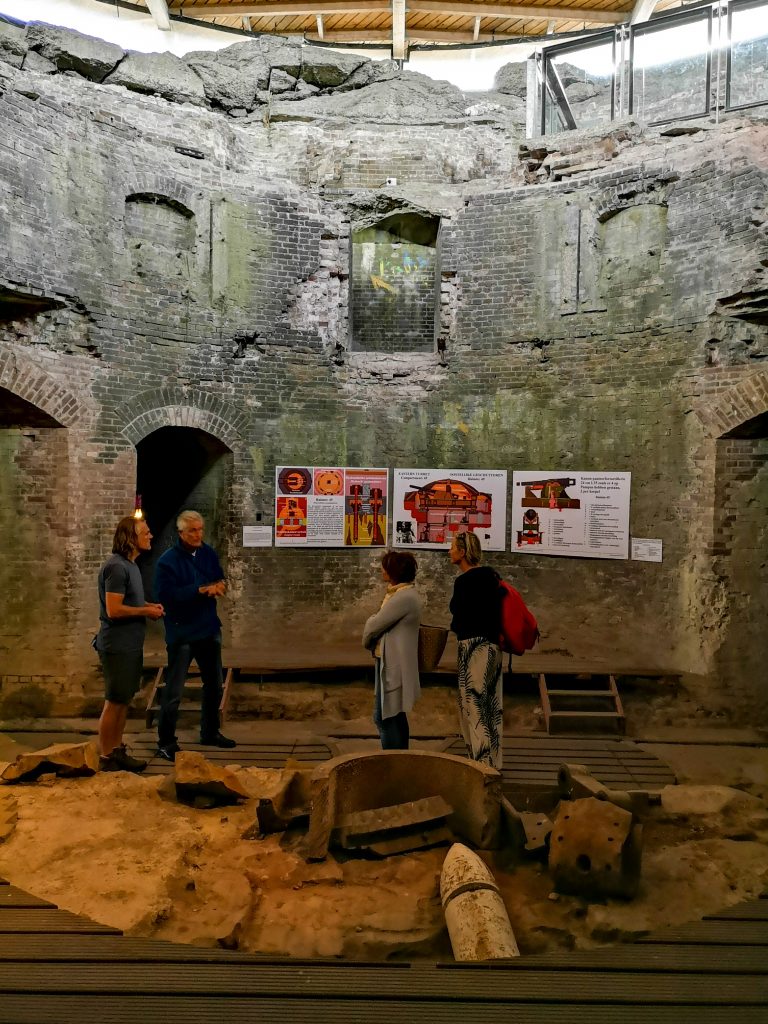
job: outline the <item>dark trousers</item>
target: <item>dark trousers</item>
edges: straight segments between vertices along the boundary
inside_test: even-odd
[[[378,714],[378,701],[374,720],[379,732],[382,749],[405,750],[409,749],[409,726],[406,713],[400,712],[394,716],[382,720]]]
[[[160,746],[167,746],[176,741],[176,728],[180,703],[189,667],[193,660],[197,663],[202,679],[202,709],[200,735],[205,740],[215,736],[219,730],[219,708],[221,700],[223,677],[221,655],[221,634],[202,639],[168,645],[168,664],[165,675],[165,682],[161,695],[161,707],[158,726],[158,741]]]

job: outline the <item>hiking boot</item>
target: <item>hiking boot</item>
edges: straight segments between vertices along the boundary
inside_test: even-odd
[[[127,771],[137,773],[143,772],[147,766],[147,761],[142,760],[135,758],[128,754],[125,745],[121,745],[113,749],[109,755],[105,755],[100,756],[100,769],[103,771]]]
[[[201,735],[200,740],[201,745],[217,747],[227,749],[235,748],[237,745],[236,741],[223,735],[221,732],[217,732],[213,736],[207,737]]]

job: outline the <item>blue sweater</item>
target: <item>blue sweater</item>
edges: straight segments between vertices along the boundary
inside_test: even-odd
[[[213,637],[220,632],[221,623],[216,610],[216,599],[199,593],[200,586],[223,580],[224,574],[215,550],[205,543],[193,553],[188,552],[179,540],[176,545],[165,552],[157,562],[154,581],[155,599],[164,606],[166,640],[167,644],[181,643]]]

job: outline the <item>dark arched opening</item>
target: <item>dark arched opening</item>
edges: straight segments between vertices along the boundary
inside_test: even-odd
[[[183,510],[189,508],[199,511],[206,521],[206,542],[214,546],[223,557],[227,534],[227,525],[231,484],[232,454],[229,448],[212,435],[195,428],[168,426],[156,430],[137,444],[137,494],[141,496],[142,509],[154,538],[151,552],[140,560],[146,593],[151,594],[155,562],[176,540],[175,518]]]

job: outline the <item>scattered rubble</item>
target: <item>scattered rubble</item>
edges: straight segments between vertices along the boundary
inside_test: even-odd
[[[36,752],[21,754],[0,773],[0,782],[10,783],[21,782],[33,782],[43,775],[53,773],[58,776],[67,777],[95,774],[99,768],[98,748],[95,742],[78,744],[56,744]]]

